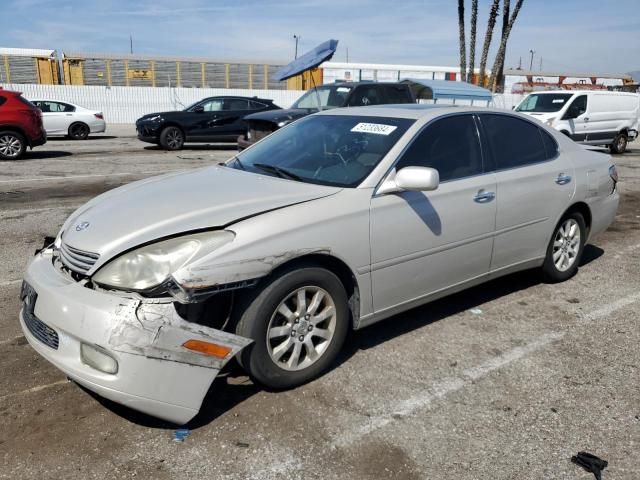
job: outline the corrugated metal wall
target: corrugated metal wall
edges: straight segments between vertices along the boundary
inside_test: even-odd
[[[104,113],[107,123],[134,123],[136,119],[145,114],[155,112],[181,109],[205,97],[222,95],[257,96],[263,98],[273,99],[276,104],[284,108],[288,107],[305,92],[289,90],[234,89],[212,88],[176,88],[84,86],[21,84],[0,84],[4,89],[21,91],[27,99],[45,98],[67,101],[89,108],[100,110]],[[124,76],[124,65],[118,67]]]

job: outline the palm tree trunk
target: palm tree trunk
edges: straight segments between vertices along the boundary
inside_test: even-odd
[[[471,15],[470,39],[469,52],[469,71],[466,82],[473,83],[473,79],[475,64],[475,57],[476,35],[477,16],[478,10],[478,0],[472,0]]]
[[[495,25],[499,6],[499,0],[493,0],[490,10],[488,22],[481,56],[479,78],[479,85],[484,87],[484,80],[488,54]]]
[[[494,92],[496,88],[496,75],[498,70],[503,67],[505,58],[507,42],[511,30],[519,12],[524,0],[518,0],[509,21],[507,28],[502,37],[499,49],[497,53],[491,75],[489,81],[489,86]]]
[[[466,71],[466,54],[465,33],[464,10],[464,0],[458,0],[458,10],[459,32],[459,40],[460,70],[461,80],[465,81],[464,80],[464,76]]]
[[[504,0],[503,7],[502,30],[501,34],[501,38],[504,37],[508,27],[510,16],[510,0]],[[500,66],[496,74],[496,78],[495,82],[497,86],[503,84],[504,60]],[[506,48],[505,50],[505,59],[506,57]]]

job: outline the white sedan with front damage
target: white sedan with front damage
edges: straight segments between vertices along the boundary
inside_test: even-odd
[[[195,416],[217,373],[235,356],[254,381],[269,388],[291,388],[315,378],[328,369],[337,356],[349,329],[358,329],[411,308],[505,274],[525,269],[538,269],[551,283],[566,280],[577,272],[585,243],[612,223],[618,206],[617,173],[608,155],[586,151],[561,134],[521,114],[489,109],[409,105],[333,110],[306,117],[270,135],[222,165],[147,179],[101,194],[71,215],[54,241],[36,255],[25,274],[20,319],[30,345],[73,380],[107,398],[169,421],[183,424]]]

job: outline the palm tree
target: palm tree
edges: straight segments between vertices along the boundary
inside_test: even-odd
[[[489,81],[489,85],[494,92],[496,88],[496,77],[498,70],[503,67],[505,58],[507,42],[510,32],[515,22],[524,0],[518,0],[509,20],[505,31],[502,36],[501,40]]]
[[[510,0],[504,0],[503,7],[502,21],[502,25],[501,38],[503,38],[508,27],[510,14]],[[499,69],[499,70],[496,74],[496,85],[502,83],[503,74],[504,66],[504,61]]]
[[[483,87],[487,60],[489,50],[498,12],[499,4],[499,0],[493,0],[492,4],[490,8],[488,23],[481,56],[479,78],[479,85]]]
[[[472,0],[471,13],[470,41],[469,50],[469,70],[466,81],[473,84],[473,79],[475,63],[476,30],[478,7],[478,0]]]
[[[458,11],[459,33],[459,37],[460,73],[461,79],[463,82],[466,70],[466,53],[465,34],[464,11],[464,0],[458,0]]]

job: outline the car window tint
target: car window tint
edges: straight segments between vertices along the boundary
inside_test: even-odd
[[[249,109],[247,100],[239,99],[225,99],[224,102],[224,110],[247,110]]]
[[[75,111],[75,107],[71,105],[67,104],[60,103],[59,105],[61,106],[63,112],[73,112]]]
[[[392,104],[399,103],[407,103],[408,97],[408,93],[404,88],[396,86],[385,86],[384,89],[387,99],[386,97],[387,102]]]
[[[213,112],[222,110],[223,105],[223,101],[219,99],[214,99],[216,100],[210,100],[201,104],[205,112]]]
[[[363,106],[379,104],[383,103],[381,97],[381,92],[378,87],[370,86],[365,87],[360,87],[356,89],[351,98],[349,102],[349,106]]]
[[[266,105],[262,104],[263,103],[253,101],[249,101],[249,103],[250,109],[254,110],[255,109],[261,109],[266,107]]]
[[[540,128],[540,131],[545,149],[547,159],[552,159],[557,155],[558,151],[558,145],[556,141],[552,137],[552,136],[545,131]]]
[[[453,180],[482,173],[482,157],[475,123],[471,115],[458,115],[438,120],[429,126],[418,135],[398,163],[396,167],[398,170],[407,166],[418,166],[435,168],[439,173],[441,181]]]
[[[524,166],[535,163],[544,161],[548,158],[539,128],[530,122],[508,115],[481,114],[483,127],[496,162],[496,169],[504,169]]]
[[[581,115],[587,111],[587,95],[581,95],[576,97],[567,110],[567,118],[575,118]]]
[[[0,96],[0,106],[4,104],[6,101],[6,97]]]

